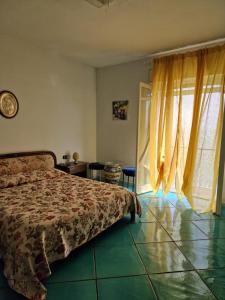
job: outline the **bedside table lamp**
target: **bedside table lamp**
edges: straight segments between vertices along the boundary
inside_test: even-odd
[[[74,163],[77,164],[79,159],[79,153],[75,152],[73,154]]]

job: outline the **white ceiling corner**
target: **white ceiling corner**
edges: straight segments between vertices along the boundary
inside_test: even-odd
[[[0,0],[0,34],[19,38],[48,49],[52,49],[65,56],[76,59],[93,66],[100,67],[140,59],[153,52],[180,47],[187,45],[225,37],[225,0],[219,0],[115,0],[109,5],[98,8],[92,5],[85,0]]]

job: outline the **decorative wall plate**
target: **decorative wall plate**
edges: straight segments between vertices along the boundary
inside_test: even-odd
[[[3,116],[7,118],[11,118],[15,117],[18,111],[19,107],[18,101],[16,97],[12,92],[8,91],[1,91],[0,94],[0,112]]]

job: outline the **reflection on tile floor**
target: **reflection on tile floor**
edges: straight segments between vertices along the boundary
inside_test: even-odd
[[[224,269],[215,269],[213,270],[205,270],[199,271],[199,274],[200,276],[208,286],[214,293],[215,296],[220,300],[224,300],[225,298],[225,274]]]
[[[130,216],[125,217],[92,241],[76,250],[65,260],[52,264],[52,275],[44,283],[48,291],[47,300],[121,300],[125,299],[134,300],[216,300],[225,300],[225,207],[220,218],[212,214],[195,214],[186,200],[177,200],[175,194],[170,193],[166,198],[160,194],[155,197],[151,193],[139,196],[143,212],[142,217],[137,219],[135,224],[129,224]],[[9,288],[1,271],[0,276],[0,300],[21,300],[25,298],[17,294]],[[0,270],[4,269],[0,260]]]
[[[191,300],[217,300],[195,271],[188,271],[186,272],[165,273],[163,274],[154,274],[151,279],[154,287],[158,296],[159,300]]]

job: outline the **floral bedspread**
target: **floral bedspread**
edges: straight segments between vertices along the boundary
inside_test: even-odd
[[[41,170],[24,173],[19,173],[15,176],[6,175],[1,177],[0,186],[0,254],[4,262],[4,273],[11,287],[29,299],[41,300],[46,299],[46,290],[41,281],[51,274],[50,263],[68,256],[71,251],[91,239],[118,220],[129,211],[134,209],[136,200],[134,195],[121,187],[69,175],[54,169],[45,171]]]

